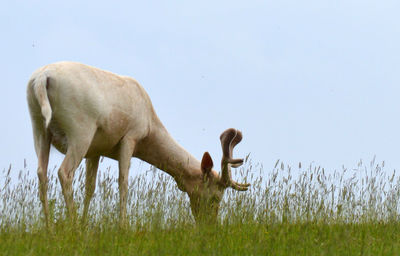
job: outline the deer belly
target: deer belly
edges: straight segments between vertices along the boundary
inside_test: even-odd
[[[98,128],[93,138],[89,148],[86,154],[86,157],[98,156],[102,155],[103,156],[107,156],[113,158],[115,158],[113,156],[118,150],[118,144],[122,137],[111,134],[105,132],[100,128]]]
[[[108,156],[112,157],[117,150],[117,146],[121,138],[121,137],[110,134],[105,133],[102,129],[98,129],[95,134],[85,155],[85,157],[101,156]],[[49,131],[52,138],[51,143],[60,153],[66,154],[68,147],[68,138],[63,130],[59,126],[53,119],[49,126]]]

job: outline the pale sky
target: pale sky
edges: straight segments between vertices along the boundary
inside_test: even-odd
[[[151,1],[27,1],[2,1],[0,12],[0,73],[2,78],[0,108],[3,121],[0,127],[0,169],[8,168],[10,162],[18,171],[26,158],[29,169],[35,173],[37,165],[26,99],[26,84],[32,72],[43,65],[62,60],[77,61],[136,78],[147,91],[160,118],[174,138],[199,160],[205,150],[210,152],[216,164],[220,161],[221,153],[219,136],[226,128],[233,127],[242,130],[244,138],[235,151],[236,158],[251,153],[251,160],[271,169],[278,158],[295,166],[300,161],[306,164],[313,162],[329,170],[340,169],[342,165],[354,168],[359,160],[370,161],[375,155],[391,169],[400,169],[400,1],[339,0],[335,1]],[[50,166],[61,163],[61,155],[53,149]]]

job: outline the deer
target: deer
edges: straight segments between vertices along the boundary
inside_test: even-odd
[[[209,153],[205,152],[200,162],[173,139],[156,114],[149,96],[141,85],[133,78],[120,75],[81,63],[64,61],[43,66],[33,73],[27,85],[27,101],[32,125],[34,146],[38,161],[37,173],[38,177],[39,197],[42,205],[46,226],[50,225],[48,200],[47,196],[48,180],[47,176],[50,148],[54,147],[65,156],[58,170],[58,177],[60,182],[68,216],[71,220],[76,218],[76,207],[74,203],[72,183],[75,171],[85,157],[86,163],[85,193],[82,220],[86,220],[91,199],[95,191],[96,179],[100,157],[106,157],[118,161],[119,221],[124,226],[127,222],[127,200],[128,180],[131,158],[135,157],[150,164],[172,176],[180,190],[187,193],[192,213],[196,223],[206,220],[213,222],[217,220],[219,208],[225,189],[230,188],[239,191],[246,191],[251,184],[232,181],[231,167],[236,168],[242,165],[245,160],[233,158],[233,149],[242,139],[242,134],[238,129],[230,128],[221,133],[220,140],[223,154],[221,162],[221,175],[213,167],[213,161]]]

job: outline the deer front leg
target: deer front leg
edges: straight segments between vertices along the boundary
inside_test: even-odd
[[[136,144],[135,140],[126,137],[120,142],[119,161],[119,183],[120,205],[120,227],[126,227],[127,223],[126,216],[127,192],[128,188],[128,180],[130,163]]]
[[[86,170],[85,189],[84,210],[83,209],[82,223],[86,223],[88,211],[90,203],[91,200],[95,190],[97,173],[98,169],[99,160],[99,156],[94,157],[86,159]]]

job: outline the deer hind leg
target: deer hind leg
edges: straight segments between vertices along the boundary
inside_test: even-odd
[[[51,135],[45,127],[44,124],[43,118],[41,114],[40,109],[36,101],[32,101],[32,99],[28,99],[29,108],[32,122],[34,144],[36,153],[38,160],[38,165],[37,172],[39,183],[39,197],[42,204],[43,210],[44,215],[47,228],[49,228],[49,210],[47,194],[48,184],[47,170],[48,168],[49,154],[51,142]]]
[[[135,140],[128,137],[124,137],[120,143],[120,148],[118,162],[119,160],[119,183],[120,205],[120,223],[121,227],[125,227],[127,225],[126,212],[127,197],[128,185],[128,180],[130,163],[136,144]]]
[[[76,214],[75,207],[73,199],[73,189],[72,185],[74,174],[77,168],[86,154],[90,146],[95,130],[85,127],[86,131],[80,136],[68,136],[68,146],[66,154],[64,159],[59,169],[58,174],[59,178],[69,217],[74,222],[76,218]]]
[[[38,166],[37,173],[39,181],[39,197],[42,204],[45,217],[46,226],[49,228],[50,223],[49,216],[49,210],[47,194],[48,182],[47,172],[48,166],[50,146],[51,136],[48,134],[43,133],[35,138],[36,150],[38,157]]]
[[[99,156],[94,157],[86,159],[86,173],[85,188],[85,192],[84,207],[82,221],[84,223],[86,223],[87,216],[90,203],[91,200],[95,190],[97,173],[98,169],[99,160]]]

